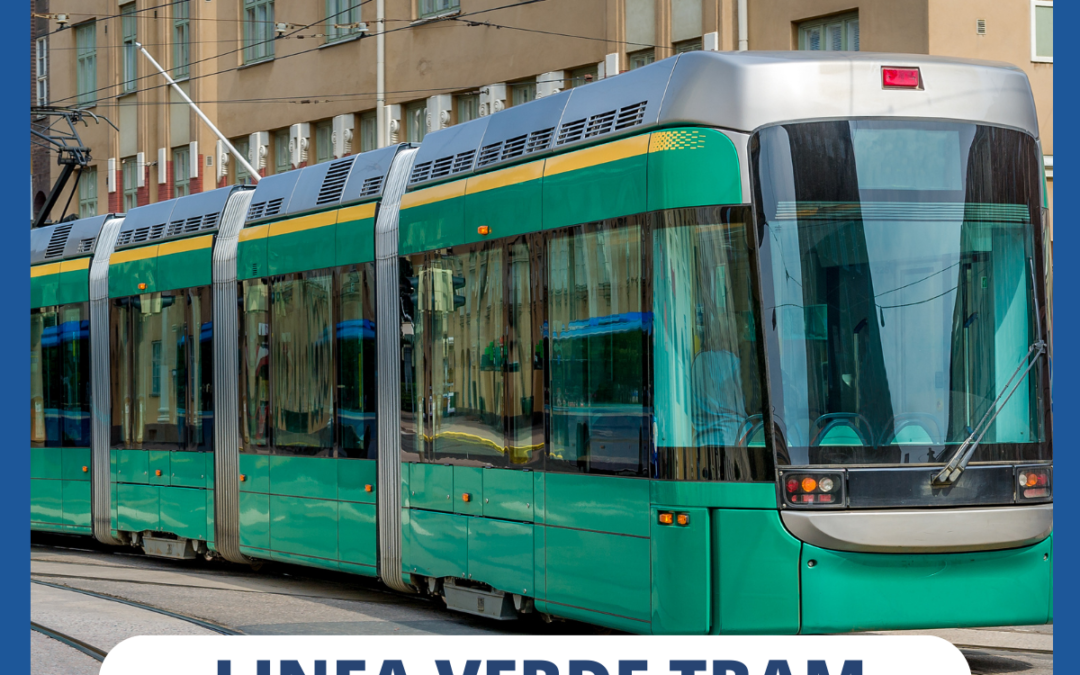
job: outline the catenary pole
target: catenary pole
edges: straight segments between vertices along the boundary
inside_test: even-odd
[[[377,68],[376,97],[377,147],[381,148],[390,144],[388,129],[388,112],[386,108],[385,91],[385,0],[376,0],[376,28]]]
[[[140,42],[134,43],[172,87],[189,105],[196,113],[210,128],[227,147],[230,152],[245,169],[253,181],[257,183],[261,178],[259,174],[245,158],[235,148],[231,143],[179,86],[150,54]]]

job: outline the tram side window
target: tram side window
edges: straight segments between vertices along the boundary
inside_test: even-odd
[[[651,322],[651,312],[642,311],[642,286],[641,225],[621,219],[567,229],[554,235],[548,246],[548,295],[550,351],[550,446],[547,470],[647,476],[648,411],[644,408],[644,332]]]
[[[269,283],[261,278],[243,281],[239,298],[241,335],[240,346],[240,361],[241,375],[239,384],[242,446],[240,451],[252,453],[268,450],[270,443],[269,428],[270,406],[269,360],[270,354],[269,329]]]
[[[337,412],[340,453],[346,457],[375,458],[377,453],[376,432],[376,389],[375,376],[376,358],[375,335],[375,275],[373,263],[365,263],[343,271],[339,274],[335,285],[338,308],[338,321],[336,327],[339,404]]]
[[[756,324],[746,225],[750,220],[747,208],[712,208],[668,210],[657,215],[653,234],[654,390],[657,457],[656,477],[665,479],[723,481],[772,480],[772,454],[765,449],[761,391],[762,377],[755,334]]]
[[[210,287],[142,294],[113,300],[110,313],[111,429],[111,447],[171,451],[211,451],[213,447],[212,372],[212,312]]]
[[[90,365],[88,307],[85,303],[31,310],[31,447],[89,447],[91,430],[90,405]]]
[[[427,295],[419,276],[423,268],[422,254],[399,258],[400,350],[401,451],[403,459],[418,460],[424,451],[423,444],[424,401],[426,396],[424,384],[424,330]]]
[[[331,456],[334,448],[333,426],[334,408],[331,330],[333,326],[332,313],[332,274],[328,272],[308,272],[275,279],[271,285],[270,365],[272,385],[272,430],[274,447],[290,454]]]

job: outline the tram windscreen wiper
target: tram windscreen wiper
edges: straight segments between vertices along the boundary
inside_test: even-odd
[[[1016,390],[1024,380],[1039,358],[1047,350],[1044,340],[1038,340],[1029,345],[1029,349],[997,396],[988,407],[982,418],[958,449],[949,463],[932,478],[932,485],[937,486],[947,486],[955,483],[965,469],[986,432]]]

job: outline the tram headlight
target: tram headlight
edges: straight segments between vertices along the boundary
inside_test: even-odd
[[[1029,466],[1017,467],[1016,480],[1017,489],[1016,494],[1018,502],[1049,501],[1052,496],[1052,467],[1043,465],[1039,466]]]
[[[846,504],[843,472],[812,471],[790,472],[784,471],[781,476],[783,500],[786,507],[805,508],[843,508]]]

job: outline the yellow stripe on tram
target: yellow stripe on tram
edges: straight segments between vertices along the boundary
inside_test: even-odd
[[[648,152],[650,134],[645,134],[574,152],[564,155],[551,157],[546,160],[544,175],[548,176],[591,167],[645,154]]]
[[[204,236],[164,243],[160,244],[158,248],[159,257],[172,254],[199,250],[211,248],[213,243],[213,235],[206,235]]]

